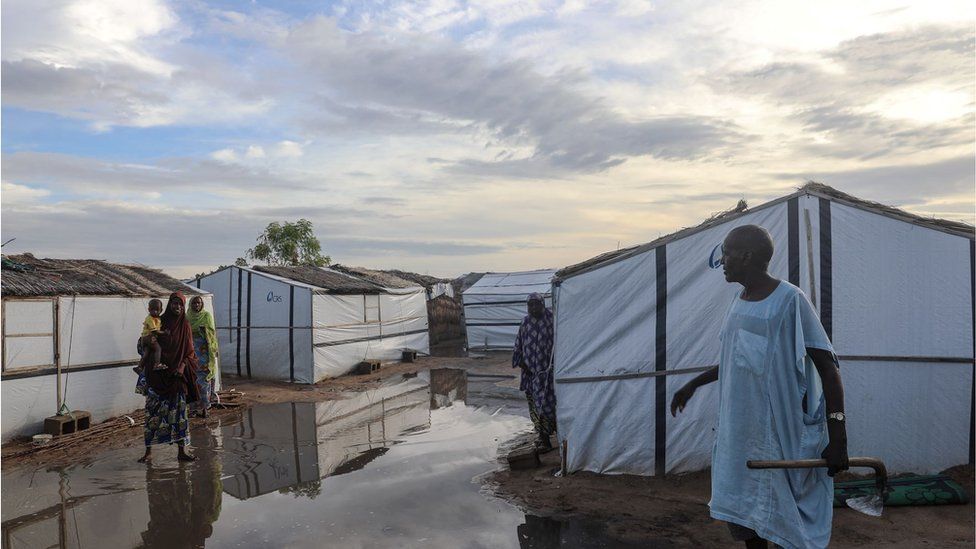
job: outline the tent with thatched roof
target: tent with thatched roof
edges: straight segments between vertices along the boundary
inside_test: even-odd
[[[520,324],[527,313],[526,302],[529,295],[533,293],[541,293],[550,306],[551,280],[556,271],[552,269],[501,273],[486,273],[462,293],[468,349],[488,351],[513,349]]]
[[[2,279],[2,439],[41,432],[44,418],[56,414],[60,409],[90,411],[95,422],[138,409],[144,405],[142,396],[134,392],[136,375],[131,369],[139,360],[135,345],[151,298],[166,300],[171,292],[179,290],[188,295],[202,295],[206,310],[212,310],[211,295],[146,266],[116,264],[98,260],[40,259],[28,254],[3,256]]]
[[[677,418],[666,412],[673,395],[691,377],[718,363],[720,344],[718,337],[725,311],[742,287],[724,281],[719,260],[723,237],[735,226],[756,223],[771,231],[776,251],[769,268],[772,275],[802,288],[814,304],[838,354],[845,388],[850,455],[880,456],[892,471],[932,472],[970,461],[973,452],[974,284],[974,231],[968,224],[921,217],[880,204],[863,201],[823,185],[809,184],[795,193],[752,208],[740,208],[649,243],[608,253],[559,271],[554,281],[555,335],[554,363],[559,437],[568,443],[568,470],[650,475],[700,470],[709,466],[717,415],[717,383],[700,388]]]
[[[345,374],[365,359],[394,360],[401,357],[404,350],[429,353],[428,326],[425,289],[404,280],[373,280],[332,269],[309,266],[257,266],[253,268],[230,266],[195,279],[193,285],[213,293],[218,336],[223,353],[223,372],[253,378],[309,383]]]

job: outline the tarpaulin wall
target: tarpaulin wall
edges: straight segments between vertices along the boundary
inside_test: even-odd
[[[225,373],[254,378],[311,383],[315,382],[311,346],[311,308],[313,287],[257,271],[235,267],[229,267],[197,280],[199,287],[213,294],[222,368]]]
[[[467,340],[469,349],[488,350],[512,350],[519,326],[526,315],[526,300],[531,293],[539,293],[545,295],[547,306],[551,306],[551,280],[555,270],[542,270],[512,273],[488,273],[462,293]]]
[[[429,349],[426,291],[420,287],[405,289],[386,289],[388,293],[343,295],[330,294],[319,288],[269,274],[238,267],[230,267],[199,279],[200,287],[214,293],[216,314],[224,372],[252,378],[308,383],[345,374],[363,359],[398,360],[403,350],[410,349],[427,354]]]
[[[144,397],[134,392],[136,375],[131,369],[139,361],[136,346],[150,298],[111,296],[62,296],[60,297],[24,299],[8,298],[3,300],[4,334],[2,439],[7,440],[12,436],[37,434],[43,430],[43,419],[57,413],[57,380],[54,347],[58,346],[58,359],[61,365],[64,401],[70,410],[91,411],[95,423],[144,406]],[[203,295],[205,309],[212,310],[211,295]],[[160,296],[165,303],[167,296]]]
[[[429,353],[429,343],[426,294],[425,289],[419,288],[408,290],[388,290],[392,293],[365,295],[346,295],[316,294],[313,299],[315,374],[316,380],[343,375],[364,359],[390,360],[399,359],[403,350],[411,349],[425,354]]]
[[[754,223],[770,229],[776,248],[769,272],[802,288],[813,301],[836,345],[845,386],[850,454],[881,456],[893,471],[931,472],[968,461],[972,419],[973,325],[971,248],[973,241],[810,195],[802,195],[773,203],[723,223],[567,277],[555,286],[556,344],[554,360],[560,436],[568,441],[568,468],[609,473],[658,474],[699,470],[709,466],[717,411],[717,385],[700,387],[683,413],[672,419],[667,408],[675,392],[694,375],[717,363],[720,346],[718,334],[725,313],[741,286],[726,283],[717,262],[723,237],[735,226]]]

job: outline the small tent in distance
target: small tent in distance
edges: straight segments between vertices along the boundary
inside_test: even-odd
[[[405,349],[429,353],[425,290],[415,284],[400,288],[384,286],[331,269],[311,266],[261,266],[250,268],[233,266],[224,268],[197,279],[194,284],[213,292],[217,329],[222,351],[224,372],[252,378],[311,383],[345,374],[364,359],[397,360]]]
[[[502,273],[486,273],[470,287],[464,290],[462,295],[468,348],[472,350],[491,351],[513,349],[519,326],[526,314],[526,300],[531,293],[539,293],[545,297],[547,305],[551,304],[551,280],[556,271],[552,269]]]
[[[961,223],[920,217],[880,204],[860,200],[820,184],[809,184],[795,193],[744,211],[734,211],[646,244],[609,253],[559,271],[554,282],[556,325],[554,364],[560,438],[568,441],[568,469],[649,475],[700,470],[709,466],[717,414],[715,384],[699,389],[683,413],[672,419],[666,409],[674,394],[690,377],[717,363],[720,346],[718,335],[726,309],[742,287],[725,282],[718,261],[724,236],[737,225],[758,224],[771,231],[776,250],[769,272],[803,289],[814,304],[838,354],[845,388],[850,454],[880,456],[892,471],[934,472],[971,460],[972,440],[974,227]]]
[[[464,328],[460,292],[456,293],[452,280],[395,269],[377,270],[333,264],[330,268],[380,285],[403,288],[418,285],[426,290],[429,339],[432,353],[437,355],[437,345],[459,346],[463,344]]]
[[[145,397],[134,392],[136,375],[131,369],[139,360],[136,344],[150,299],[157,298],[165,302],[172,291],[182,291],[186,296],[201,295],[207,310],[213,311],[211,296],[157,270],[143,266],[118,264],[88,259],[40,259],[28,254],[3,256],[2,294],[3,340],[2,365],[2,440],[21,435],[32,435],[42,431],[44,418],[57,414],[59,406],[58,369],[62,372],[62,397],[68,409],[90,411],[94,423],[141,408]]]

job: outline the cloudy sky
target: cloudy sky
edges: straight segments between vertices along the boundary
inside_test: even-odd
[[[972,222],[974,206],[974,21],[974,2],[778,1],[670,2],[347,1],[4,0],[2,6],[2,228],[6,254],[27,251],[43,256],[97,258],[154,265],[181,277],[231,262],[248,248],[269,221],[310,218],[326,251],[338,262],[451,276],[473,270],[506,270],[564,266],[617,247],[636,244],[692,224],[745,198],[753,204],[791,192],[809,178],[861,197],[897,205],[913,212]]]

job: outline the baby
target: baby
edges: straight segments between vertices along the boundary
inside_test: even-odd
[[[156,337],[160,334],[165,333],[161,328],[161,315],[163,307],[161,300],[157,299],[153,299],[149,302],[148,309],[149,315],[145,318],[138,345],[142,358],[139,365],[134,370],[141,375],[145,370],[145,365],[151,365],[155,371],[168,368],[161,362],[161,348]]]

